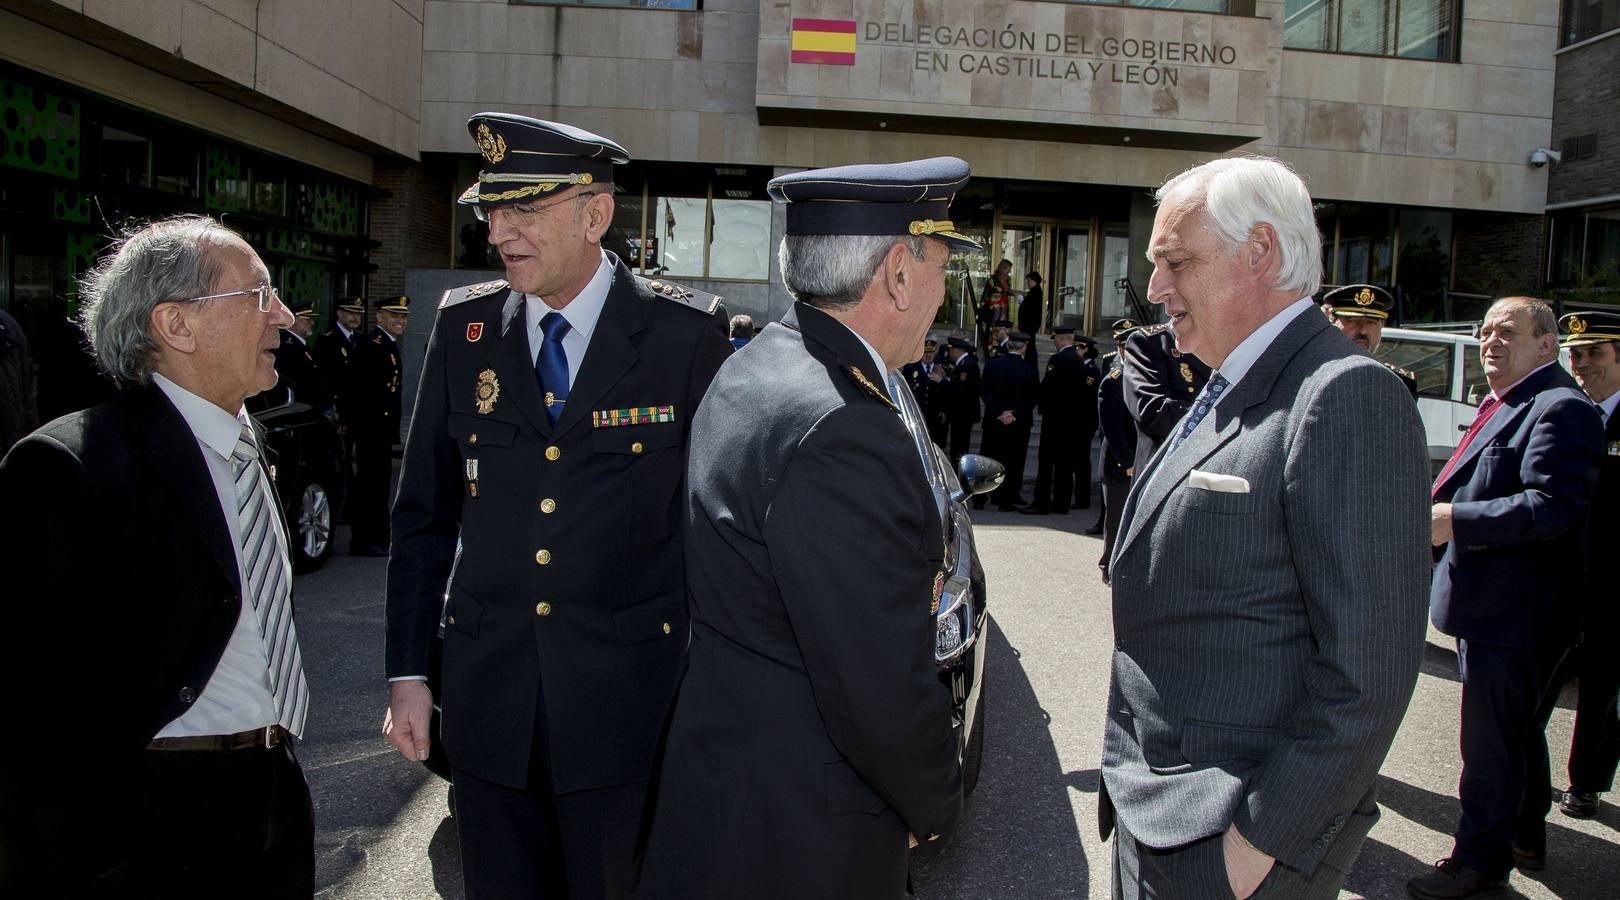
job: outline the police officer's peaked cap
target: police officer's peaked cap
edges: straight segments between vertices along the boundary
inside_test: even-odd
[[[855,165],[804,171],[775,177],[767,184],[770,197],[786,204],[786,235],[831,235],[930,236],[946,242],[953,250],[980,251],[980,244],[960,233],[947,212],[952,198],[969,180],[969,165],[956,157],[939,157],[900,163]]]
[[[1374,285],[1354,284],[1340,287],[1326,293],[1322,302],[1333,315],[1340,317],[1360,317],[1381,320],[1386,320],[1393,307],[1393,300],[1388,290]]]
[[[410,312],[409,307],[410,298],[407,296],[398,296],[379,301],[378,306],[378,310],[401,314],[407,314]]]
[[[950,337],[947,344],[951,347],[967,351],[972,352],[976,349],[974,344],[964,338],[956,337]]]
[[[614,141],[572,126],[518,115],[491,112],[475,114],[468,121],[468,128],[484,160],[478,182],[466,189],[457,201],[464,205],[495,206],[532,201],[572,185],[613,184],[613,165],[629,162],[628,152]]]
[[[936,336],[932,335],[925,336],[925,345],[933,345],[937,347],[940,342]]]
[[[1015,331],[1008,334],[1008,339],[1010,342],[1023,343],[1029,343],[1032,337],[1027,333],[1019,331]]]
[[[1111,326],[1111,329],[1116,338],[1123,333],[1139,326],[1133,319],[1125,318],[1121,318],[1114,321]]]
[[[1015,325],[1011,320],[1003,319],[999,319],[992,323],[993,327],[1010,329]]]
[[[306,302],[302,302],[294,305],[291,310],[294,316],[302,318],[311,319],[316,318],[316,312],[313,304]]]
[[[1076,329],[1072,327],[1064,326],[1052,329],[1052,334],[1056,336],[1059,335],[1073,335]]]
[[[365,299],[362,297],[353,297],[349,298],[345,298],[338,303],[337,309],[343,311],[358,314],[364,314],[365,310]]]
[[[1559,321],[1559,327],[1563,335],[1559,345],[1563,347],[1614,341],[1620,343],[1620,312],[1596,311],[1584,311],[1563,315]]]

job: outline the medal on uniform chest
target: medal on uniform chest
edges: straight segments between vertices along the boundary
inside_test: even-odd
[[[479,496],[478,475],[478,459],[474,458],[466,460],[465,466],[469,492],[469,497],[476,498]]]
[[[1607,455],[1612,456],[1620,456],[1620,441],[1615,442],[1610,442],[1607,446]]]
[[[1180,374],[1189,386],[1194,383],[1193,374],[1188,363],[1182,362],[1180,365]]]
[[[490,414],[500,394],[500,385],[495,372],[489,368],[479,374],[475,389],[475,401],[477,409],[480,414]]]

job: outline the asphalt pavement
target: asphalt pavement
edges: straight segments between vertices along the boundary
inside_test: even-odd
[[[1101,539],[1082,535],[1097,510],[1043,518],[987,511],[975,513],[976,536],[987,573],[991,621],[986,669],[986,750],[981,779],[957,836],[934,857],[914,866],[915,895],[926,900],[1108,897],[1111,846],[1097,839],[1096,796],[1111,638],[1109,592],[1096,575]],[[453,820],[449,819],[445,783],[395,753],[379,735],[386,690],[383,678],[383,560],[340,557],[296,582],[299,628],[314,699],[305,741],[299,749],[315,800],[318,896],[396,900],[462,897]],[[1459,807],[1456,798],[1459,683],[1451,640],[1432,631],[1416,693],[1379,780],[1382,813],[1349,878],[1343,897],[1404,898],[1404,882],[1447,854]],[[1549,857],[1545,872],[1512,875],[1510,898],[1599,898],[1620,896],[1620,809],[1607,794],[1598,818],[1581,822],[1552,811],[1548,823]],[[1556,784],[1561,786],[1573,708],[1571,688],[1556,711],[1548,732]]]

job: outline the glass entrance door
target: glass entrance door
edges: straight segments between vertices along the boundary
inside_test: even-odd
[[[1040,274],[1043,297],[1037,321],[1038,333],[1046,334],[1056,327],[1089,328],[1086,318],[1089,298],[1093,295],[1092,239],[1093,229],[1091,223],[1057,220],[1024,220],[1009,218],[1002,220],[993,261],[1006,259],[1012,262],[1011,283],[1013,295],[1009,303],[1009,318],[1016,322],[1019,305],[1026,295],[1026,276],[1031,272]]]
[[[1059,226],[1054,228],[1055,238],[1055,258],[1048,290],[1050,294],[1045,325],[1047,332],[1056,327],[1070,327],[1083,331],[1085,327],[1085,312],[1087,307],[1091,233],[1089,227],[1081,228]]]

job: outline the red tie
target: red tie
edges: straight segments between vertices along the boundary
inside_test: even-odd
[[[1481,404],[1474,420],[1440,474],[1435,480],[1431,494],[1436,495],[1440,487],[1450,475],[1452,470],[1475,436],[1499,407],[1501,402],[1496,394],[1492,392]]]

